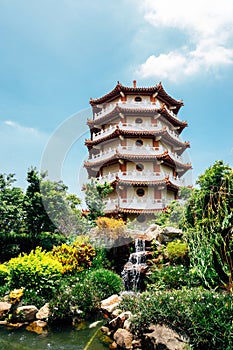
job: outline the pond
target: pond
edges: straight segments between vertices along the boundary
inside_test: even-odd
[[[3,350],[74,350],[104,350],[109,349],[110,339],[103,334],[100,329],[101,323],[96,324],[83,323],[76,327],[56,328],[50,328],[46,335],[41,335],[21,329],[8,330],[0,327],[0,349]]]

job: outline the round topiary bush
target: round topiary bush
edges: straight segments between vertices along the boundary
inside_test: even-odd
[[[100,301],[114,294],[116,294],[123,290],[123,282],[120,276],[115,273],[111,271],[106,269],[100,268],[101,269],[94,270],[87,274],[87,275],[84,282],[91,286],[93,296],[95,296],[96,301]]]

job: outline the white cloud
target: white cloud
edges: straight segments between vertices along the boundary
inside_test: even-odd
[[[233,17],[233,3],[227,0],[223,0],[220,2],[215,2],[208,0],[197,0],[193,3],[183,0],[179,0],[172,2],[169,0],[158,1],[150,0],[145,0],[143,7],[145,20],[155,27],[161,28],[166,27],[178,30],[185,34],[188,39],[183,46],[167,53],[162,53],[159,55],[152,55],[137,69],[137,75],[145,78],[152,77],[166,78],[175,81],[177,77],[188,76],[209,70],[213,71],[233,63],[233,49],[232,45],[233,33],[233,27],[232,23]]]
[[[24,133],[28,135],[37,136],[37,137],[41,136],[38,130],[34,128],[26,127],[21,125],[16,122],[10,120],[6,120],[5,122],[4,120],[4,124],[16,130],[21,133]]]

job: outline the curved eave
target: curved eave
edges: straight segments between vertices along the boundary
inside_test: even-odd
[[[162,185],[164,185],[169,188],[177,189],[177,190],[182,186],[175,185],[177,184],[172,183],[172,181],[167,178],[164,178],[164,179],[153,181],[146,181],[130,180],[116,179],[110,184],[114,185],[118,185],[135,186],[146,186],[146,185],[150,187]]]
[[[180,127],[179,130],[179,134],[188,125],[186,121],[183,121],[178,119],[174,117],[170,114],[168,112],[165,108],[159,108],[153,107],[149,109],[147,108],[129,108],[116,105],[116,106],[113,110],[101,117],[94,119],[89,119],[87,120],[87,124],[91,129],[96,123],[96,125],[100,125],[104,123],[110,119],[110,121],[113,117],[117,117],[119,113],[124,113],[128,115],[133,115],[142,114],[152,116],[156,114],[160,114],[166,119],[171,122],[172,125],[176,127]]]
[[[179,120],[171,115],[166,109],[167,108],[162,107],[157,110],[158,113],[160,114],[174,126],[177,127],[179,127],[178,131],[179,135],[183,130],[184,128],[188,126],[188,123],[185,121],[183,121]]]
[[[165,209],[166,208],[158,209],[140,209],[124,208],[120,208],[120,207],[113,210],[105,210],[103,211],[107,214],[116,214],[120,213],[133,214],[154,214],[155,212],[159,212]]]
[[[171,136],[166,129],[154,130],[125,130],[118,128],[111,133],[96,140],[91,140],[89,139],[85,140],[85,145],[90,149],[94,146],[106,141],[113,139],[120,136],[120,135],[125,136],[137,137],[146,136],[163,136],[172,144],[182,147],[182,153],[185,149],[190,147],[190,143],[186,141],[186,142],[181,141],[176,138]]]
[[[118,159],[125,160],[140,160],[147,161],[156,159],[161,160],[166,164],[174,168],[180,168],[179,173],[183,175],[188,170],[192,169],[192,167],[190,163],[181,163],[178,161],[171,158],[167,151],[166,150],[163,154],[159,155],[129,155],[131,154],[126,155],[121,154],[117,152],[114,155],[104,159],[94,162],[85,161],[84,163],[84,167],[87,168],[91,168],[100,167],[104,164],[109,163],[109,161],[118,160]]]
[[[179,110],[183,105],[183,101],[177,100],[170,96],[164,89],[161,83],[161,82],[154,86],[150,87],[130,87],[124,86],[120,83],[118,82],[116,86],[115,86],[113,90],[99,98],[94,99],[90,98],[90,104],[93,106],[104,103],[109,102],[121,96],[121,93],[131,95],[137,95],[137,94],[150,96],[156,93],[158,93],[158,97],[163,101],[168,103],[171,106],[175,106],[174,112],[177,114]]]

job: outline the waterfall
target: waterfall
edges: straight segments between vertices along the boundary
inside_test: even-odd
[[[146,255],[147,253],[145,247],[145,240],[140,239],[136,239],[135,242],[135,252],[131,254],[128,261],[125,265],[123,270],[121,274],[125,287],[126,291],[141,291],[144,287],[144,281],[145,272],[147,271],[148,267],[146,263]]]

